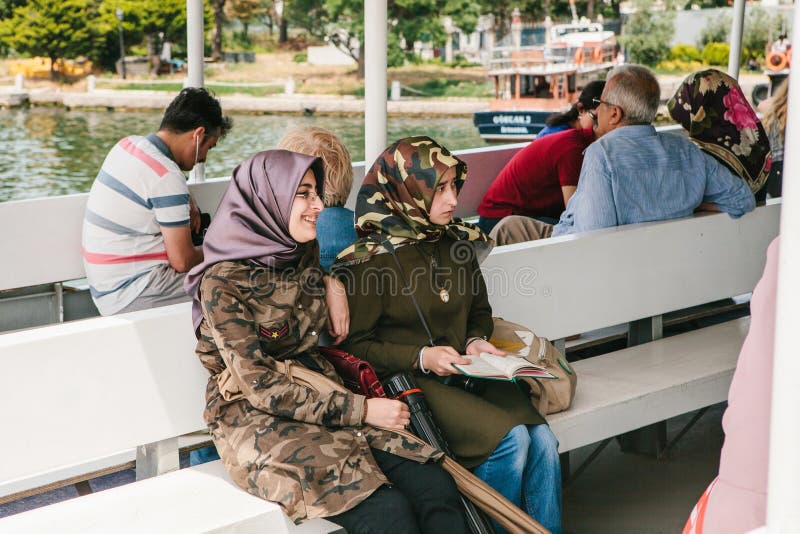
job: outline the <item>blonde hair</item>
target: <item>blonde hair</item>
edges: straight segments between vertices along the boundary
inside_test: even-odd
[[[301,153],[321,158],[325,171],[324,204],[329,207],[344,205],[349,195],[353,181],[352,161],[348,151],[339,137],[324,128],[316,127],[302,127],[291,130],[285,134],[278,144],[278,148]]]
[[[788,86],[788,79],[781,84],[772,96],[771,105],[764,115],[762,121],[764,129],[768,132],[777,125],[779,139],[783,142],[786,125]]]

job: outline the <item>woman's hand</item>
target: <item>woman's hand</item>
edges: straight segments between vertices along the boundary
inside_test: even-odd
[[[325,284],[326,296],[326,301],[328,308],[328,331],[334,339],[333,344],[338,345],[346,338],[349,333],[349,307],[346,293],[343,283],[331,276],[327,275],[322,278]]]
[[[410,412],[408,406],[403,402],[396,400],[380,398],[370,398],[366,402],[367,415],[364,422],[369,425],[397,429],[404,429],[410,424]]]
[[[478,355],[484,352],[499,356],[507,356],[506,352],[496,348],[493,344],[485,340],[478,338],[469,343],[466,348],[466,353],[469,355]]]
[[[434,346],[425,348],[422,356],[422,364],[425,370],[431,371],[440,376],[446,376],[454,374],[460,374],[460,372],[452,366],[452,364],[467,365],[471,364],[470,360],[463,358],[453,347],[447,346]]]

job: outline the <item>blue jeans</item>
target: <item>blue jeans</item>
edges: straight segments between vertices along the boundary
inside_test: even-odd
[[[518,425],[509,431],[486,461],[474,469],[473,473],[535,519],[554,534],[561,534],[561,477],[559,456],[557,450],[557,440],[546,423],[534,426]],[[495,524],[496,531],[504,531]]]
[[[220,458],[215,447],[213,445],[203,448],[194,450],[189,453],[189,465],[192,466],[199,465],[207,462],[219,460]]]

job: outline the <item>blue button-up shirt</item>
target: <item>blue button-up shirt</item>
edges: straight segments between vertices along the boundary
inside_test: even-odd
[[[553,231],[553,237],[596,229],[643,222],[673,219],[688,216],[703,202],[714,203],[723,211],[736,218],[755,208],[755,200],[747,183],[714,158],[703,152],[686,138],[675,134],[657,133],[651,124],[619,127],[604,135],[586,149],[577,189]]]

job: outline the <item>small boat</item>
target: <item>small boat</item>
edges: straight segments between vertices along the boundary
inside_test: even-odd
[[[495,98],[491,100],[489,110],[474,113],[473,121],[483,139],[492,141],[531,140],[544,127],[547,116],[566,108],[574,102],[587,82],[603,77],[613,65],[617,47],[614,33],[603,29],[602,24],[585,21],[576,21],[568,24],[546,24],[545,43],[532,46],[521,46],[518,36],[514,45],[493,48],[488,76],[494,80]]]

